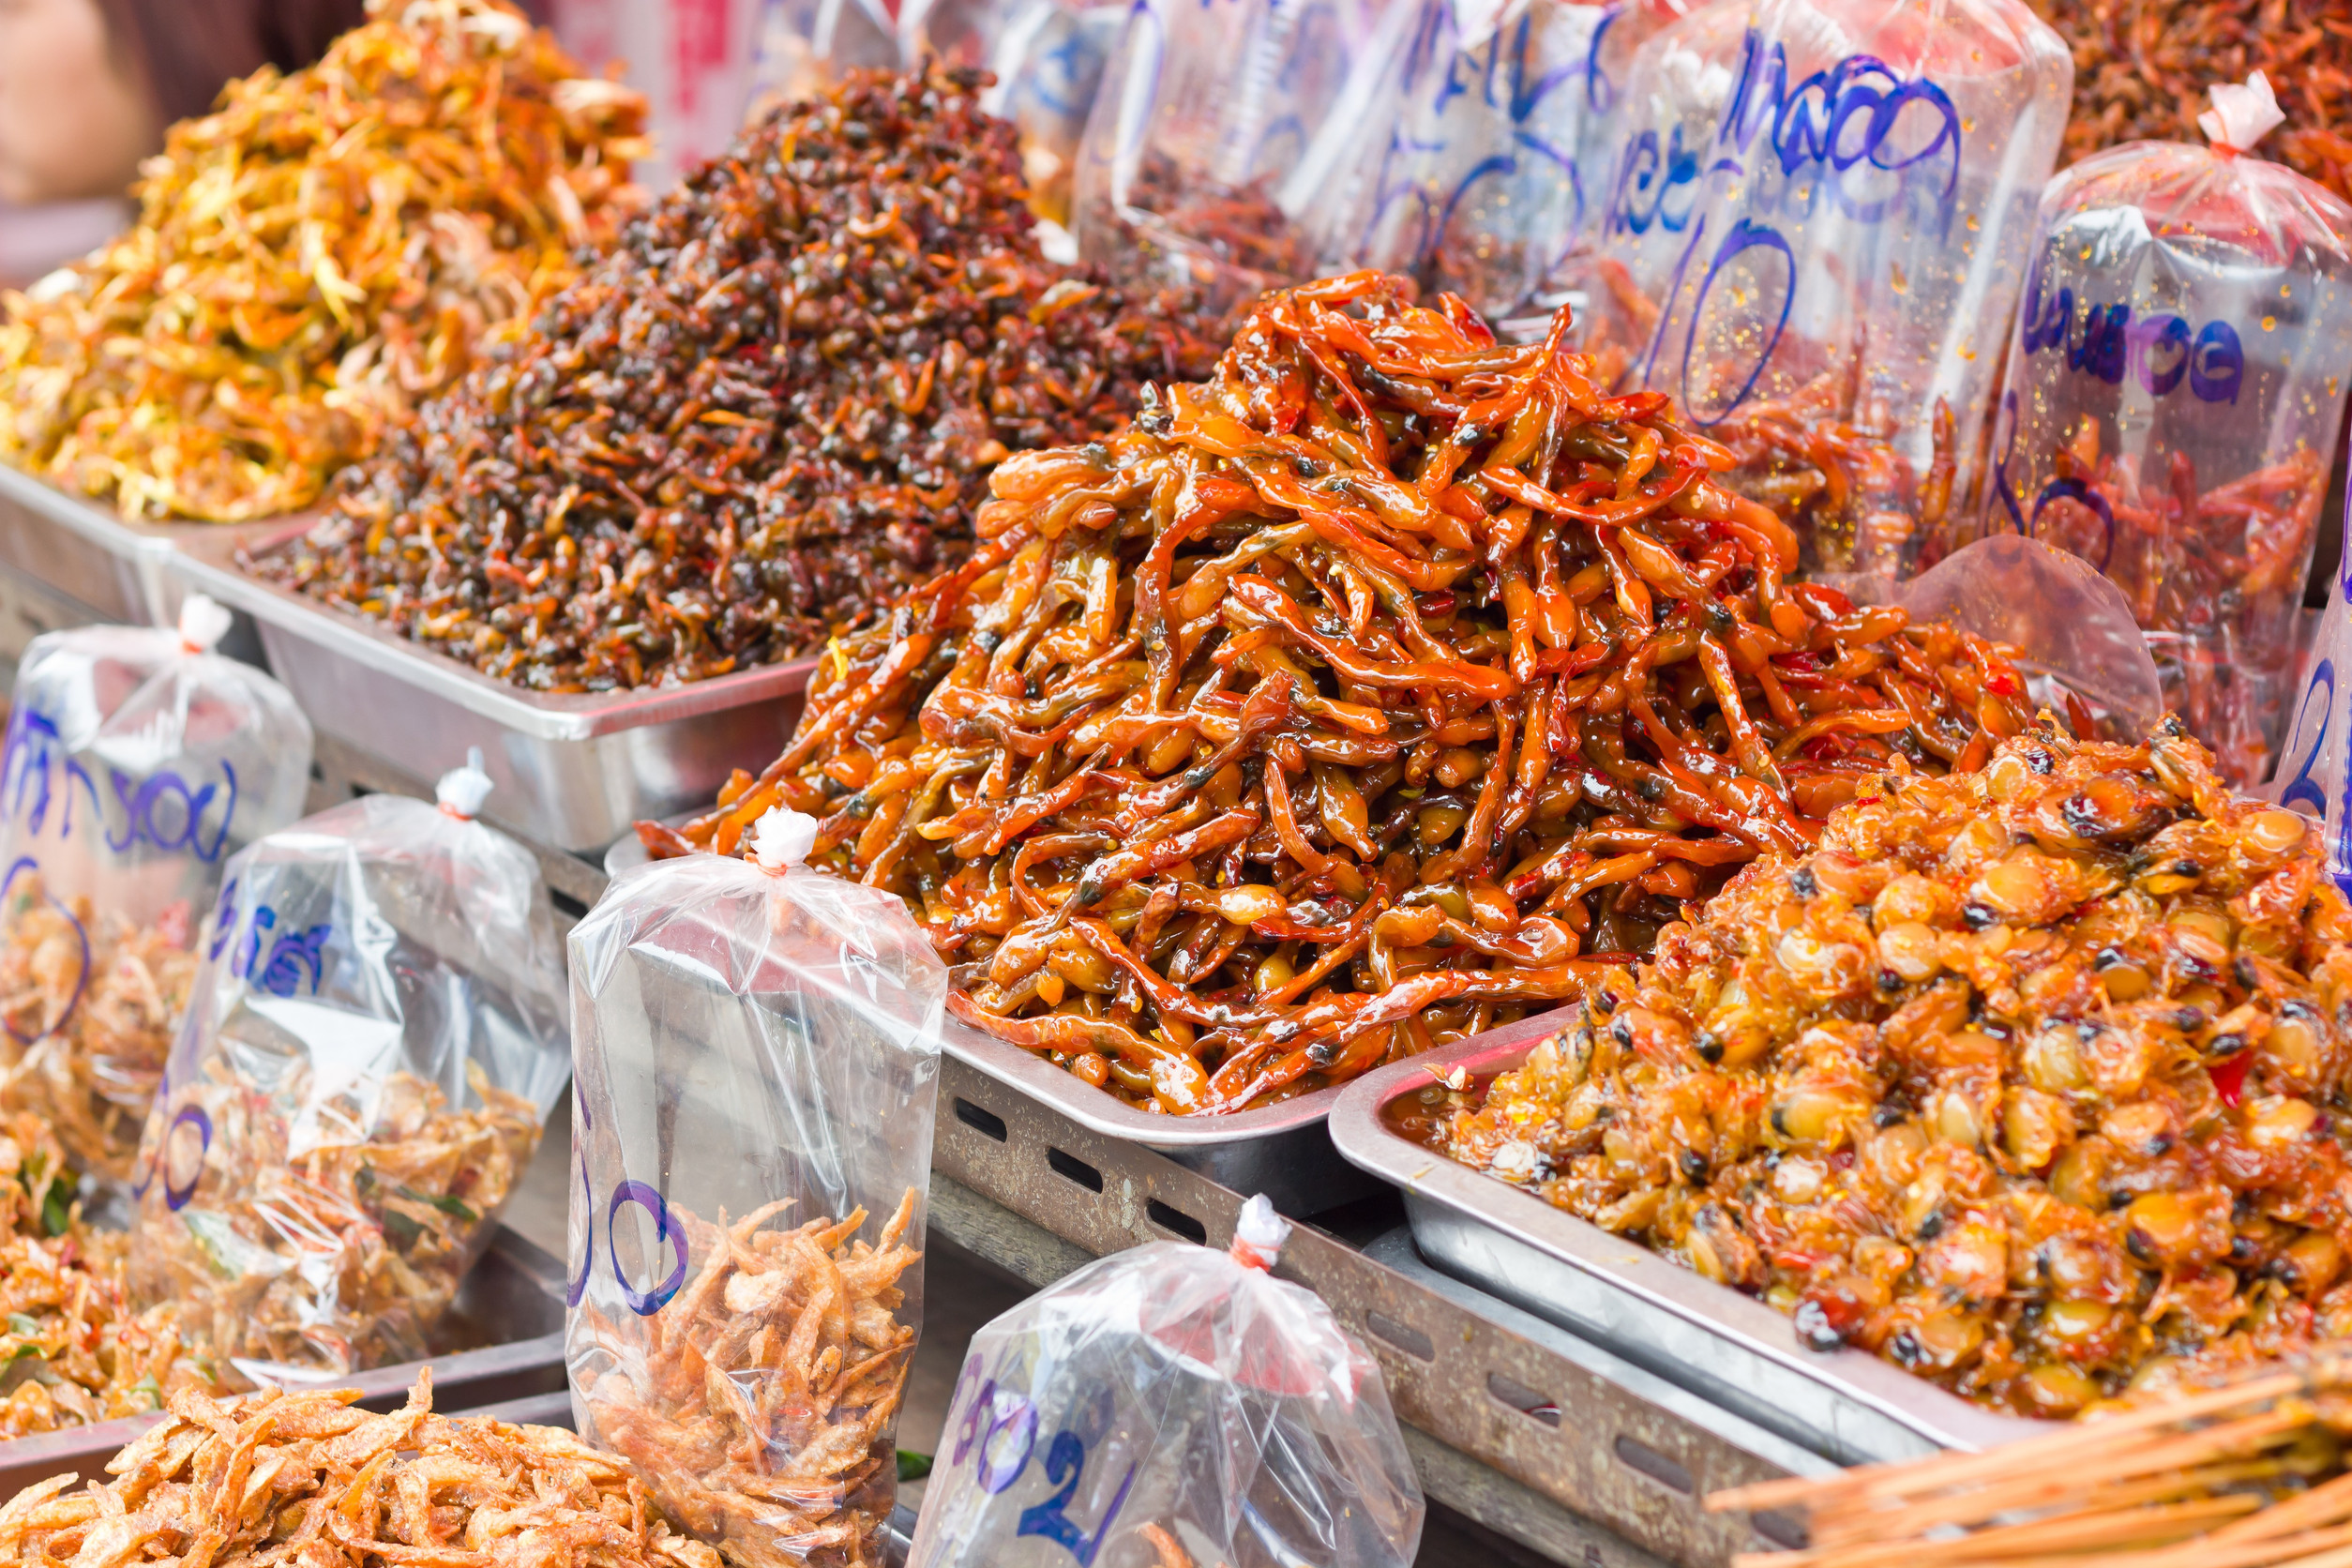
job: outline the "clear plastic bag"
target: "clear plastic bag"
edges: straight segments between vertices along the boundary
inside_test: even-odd
[[[898,21],[902,53],[910,62],[935,56],[949,65],[985,69],[996,79],[981,98],[981,108],[1016,125],[1032,209],[1041,220],[1040,243],[1052,260],[1075,260],[1075,240],[1070,232],[1076,167],[1088,119],[1108,56],[1118,38],[1124,9],[1113,5],[1081,5],[1075,0],[908,0]]]
[[[1245,1206],[1229,1253],[1179,1243],[1150,1244],[1094,1262],[1012,1309],[973,1335],[927,1490],[908,1568],[1170,1568],[1184,1562],[1199,1568],[1404,1568],[1415,1560],[1425,1506],[1376,1363],[1311,1291],[1268,1275],[1289,1227],[1259,1196]]]
[[[890,9],[880,0],[760,0],[752,31],[744,117],[747,124],[786,104],[809,100],[852,69],[899,70],[908,65]],[[639,7],[643,16],[657,16],[666,11],[685,15],[684,8]]]
[[[1282,186],[1336,103],[1374,28],[1379,0],[1134,0],[1092,108],[1076,179],[1075,219],[1079,256],[1120,279],[1197,286],[1215,309],[1244,304],[1260,291],[1314,277],[1317,256],[1295,207],[1277,200]]]
[[[2040,191],[2053,166],[2069,106],[2073,66],[2062,39],[2018,0],[1726,0],[1665,27],[1639,49],[1621,92],[1615,157],[1588,264],[1591,343],[1608,353],[1632,384],[1671,393],[1696,427],[1733,448],[1739,488],[1793,516],[1805,539],[1808,566],[1905,576],[1949,518],[1972,517],[1987,419]]]
[[[2081,555],[2121,585],[2158,655],[2168,701],[2241,789],[2269,776],[2295,671],[2295,629],[2347,394],[2342,347],[2352,335],[2352,206],[2312,180],[2245,152],[2279,119],[2268,83],[2258,73],[2243,87],[2215,87],[2211,147],[2142,142],[2106,150],[2063,172],[2043,197],[1997,423],[1983,522],[1988,530],[2024,532]]]
[[[440,1320],[530,1160],[568,1069],[561,955],[540,867],[522,847],[473,819],[490,785],[475,764],[443,777],[436,805],[387,793],[366,796],[264,837],[235,857],[204,932],[204,964],[140,1149],[129,1283],[142,1304],[173,1304],[186,1334],[259,1382],[328,1380],[428,1354]]]
[[[1575,0],[1508,0],[1500,6],[1448,0],[1399,0],[1389,6],[1349,88],[1282,189],[1281,201],[1314,236],[1321,269],[1332,274],[1366,266],[1415,276],[1426,288],[1455,291],[1510,337],[1518,319],[1545,320],[1559,302],[1553,276],[1585,222],[1588,200],[1578,158],[1588,117],[1608,85],[1595,78],[1599,47],[1620,12],[1616,6]]]
[[[79,1171],[115,1179],[127,1176],[198,967],[196,930],[234,852],[300,816],[309,782],[312,728],[283,687],[260,670],[209,652],[230,619],[212,600],[190,596],[177,629],[93,626],[36,638],[19,667],[0,763],[0,1108],[44,1114]]]
[[[633,1463],[669,1515],[742,1568],[878,1563],[897,1483],[894,1429],[921,1319],[921,1257],[946,968],[897,897],[805,867],[815,820],[777,809],[757,825],[754,861],[704,854],[649,864],[621,875],[570,938],[577,1064],[567,1358],[579,1431]]]

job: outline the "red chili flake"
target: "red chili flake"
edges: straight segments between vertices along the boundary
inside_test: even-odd
[[[2252,1063],[2252,1052],[2247,1051],[2208,1068],[2209,1076],[2224,1105],[2235,1108],[2240,1103],[2243,1085]]]

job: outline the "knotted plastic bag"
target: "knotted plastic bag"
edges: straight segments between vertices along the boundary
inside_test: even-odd
[[[0,763],[0,1108],[43,1113],[77,1168],[114,1179],[127,1175],[198,965],[196,926],[216,897],[227,861],[247,843],[298,818],[309,782],[312,728],[283,687],[260,670],[209,652],[230,623],[228,613],[207,598],[190,596],[176,629],[92,626],[45,634],[33,641],[20,665]]]
[[[1268,1274],[1289,1228],[1259,1196],[1245,1204],[1229,1253],[1177,1243],[1150,1244],[1094,1262],[1014,1308],[975,1334],[954,1395],[909,1559],[910,1568],[1162,1568],[1186,1561],[1200,1568],[1404,1568],[1415,1559],[1425,1505],[1376,1364],[1312,1292]]]
[[[1123,279],[1197,287],[1214,309],[1245,304],[1259,292],[1316,276],[1315,247],[1299,223],[1298,199],[1278,200],[1285,182],[1340,97],[1374,26],[1378,0],[1134,0],[1102,78],[1091,113],[1076,178],[1076,234],[1080,258]]]
[[[474,819],[490,787],[477,761],[440,780],[438,805],[388,794],[367,795],[264,837],[235,857],[204,931],[204,961],[140,1149],[129,1278],[142,1304],[174,1303],[185,1333],[257,1381],[321,1380],[422,1356],[533,1153],[568,1069],[561,957],[540,867],[523,848]]]
[[[757,824],[754,861],[703,854],[649,864],[620,875],[570,938],[577,1067],[567,1356],[578,1430],[632,1463],[672,1518],[739,1563],[879,1564],[897,1481],[894,1430],[920,1324],[923,1231],[946,969],[897,897],[806,867],[815,820],[778,808]]]
[[[2164,671],[2166,700],[2241,789],[2269,776],[2295,671],[2295,630],[2347,391],[2343,344],[2352,336],[2352,206],[2310,179],[2249,153],[2281,116],[2259,71],[2243,86],[2216,86],[2202,124],[2213,145],[2137,143],[2106,150],[2063,172],[2043,197],[1996,428],[1984,527],[2028,534],[2079,554],[2123,587]]]
[[[1902,577],[1955,520],[1969,518],[2010,316],[2022,287],[2035,201],[2053,166],[2071,98],[2072,63],[2060,37],[2017,0],[1724,0],[1663,28],[1638,51],[1621,94],[1614,160],[1585,279],[1591,340],[1632,384],[1672,394],[1694,427],[1730,446],[1738,461],[1729,482],[1792,517],[1805,541],[1807,566]]]

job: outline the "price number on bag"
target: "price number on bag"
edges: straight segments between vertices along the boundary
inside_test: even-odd
[[[958,1385],[958,1396],[970,1392],[959,1423],[950,1411],[954,1440],[946,1460],[950,1469],[971,1463],[977,1486],[991,1498],[1008,1492],[1034,1462],[1042,1469],[1045,1485],[1057,1488],[1045,1500],[1019,1511],[1015,1535],[1050,1540],[1066,1549],[1082,1568],[1091,1568],[1132,1489],[1138,1467],[1131,1462],[1106,1509],[1091,1528],[1067,1513],[1082,1485],[1089,1459],[1090,1443],[1098,1444],[1109,1425],[1108,1397],[1104,1395],[1081,1424],[1093,1433],[1063,1427],[1055,1432],[1039,1455],[1040,1416],[1029,1395],[980,1375],[980,1361],[976,1356],[968,1363]]]

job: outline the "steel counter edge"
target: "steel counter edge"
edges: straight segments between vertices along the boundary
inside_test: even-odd
[[[601,851],[628,833],[635,822],[707,805],[736,767],[763,767],[783,748],[817,660],[800,659],[683,685],[604,693],[534,693],[488,676],[381,626],[247,575],[236,565],[241,549],[262,555],[288,544],[307,524],[296,520],[255,541],[198,539],[173,554],[170,565],[185,584],[254,618],[273,669],[321,732],[427,779],[463,761],[469,746],[480,746],[495,789],[486,814],[527,839],[578,854]]]

